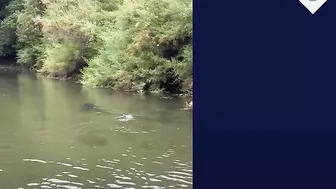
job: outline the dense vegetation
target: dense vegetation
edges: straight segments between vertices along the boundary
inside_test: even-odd
[[[16,56],[19,63],[40,72],[45,73],[52,77],[65,78],[76,76],[82,84],[95,87],[108,87],[119,90],[138,91],[166,91],[192,94],[192,0],[186,0],[45,0],[9,0],[1,1],[0,22],[0,56]]]

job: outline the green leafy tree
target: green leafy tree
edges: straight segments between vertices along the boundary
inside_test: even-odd
[[[45,10],[45,6],[41,0],[25,0],[23,4],[24,8],[18,16],[17,23],[17,28],[16,33],[18,37],[17,43],[18,49],[18,62],[25,65],[32,66],[37,65],[41,67],[43,59],[43,44],[42,39],[43,37],[41,29],[42,29],[42,25],[39,18],[44,15],[43,14]]]
[[[82,84],[94,87],[108,87],[120,90],[137,91],[166,91],[192,94],[192,0],[186,0],[57,0],[9,0],[1,2],[0,7],[1,14],[0,37],[0,56],[16,54],[20,63],[36,69],[53,77],[69,77],[75,75],[80,75]]]
[[[10,56],[15,54],[16,45],[16,41],[17,37],[15,33],[16,33],[17,19],[20,12],[23,8],[23,1],[21,0],[13,0],[3,9],[2,13],[4,18],[0,21],[0,56]]]
[[[105,25],[103,30],[100,35],[104,42],[104,46],[101,49],[98,56],[91,60],[88,67],[83,71],[83,84],[93,86],[106,86],[118,89],[135,91],[176,90],[191,91],[192,74],[191,70],[192,64],[192,57],[183,57],[186,56],[191,56],[192,22],[192,3],[178,0],[149,0],[147,1],[127,1],[115,12],[116,20],[113,25]]]

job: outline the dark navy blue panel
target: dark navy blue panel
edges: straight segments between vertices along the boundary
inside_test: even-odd
[[[336,1],[328,0],[324,6],[313,15],[297,0],[289,0],[273,1],[267,0],[253,1],[249,0],[215,1],[194,0],[194,150],[194,188],[251,188],[256,186],[264,188],[301,188],[307,186],[322,188],[336,184],[336,103],[336,25],[334,21],[336,17]]]

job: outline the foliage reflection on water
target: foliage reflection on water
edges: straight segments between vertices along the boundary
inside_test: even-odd
[[[31,74],[0,73],[0,102],[1,106],[0,115],[0,188],[160,188],[192,188],[192,157],[191,153],[192,143],[191,112],[182,110],[184,103],[181,99],[168,99],[151,96],[97,89],[84,88],[77,84],[69,81],[57,81],[44,78],[39,78]],[[100,106],[111,113],[105,114],[94,111],[80,111],[80,106],[85,103],[92,103]],[[124,114],[132,114],[134,118],[123,122],[118,117]]]

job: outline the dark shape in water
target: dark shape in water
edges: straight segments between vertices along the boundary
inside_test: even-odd
[[[77,140],[84,144],[88,145],[89,146],[104,146],[108,144],[108,140],[103,137],[95,135],[89,134],[85,134],[87,135],[82,135],[77,137]]]
[[[81,108],[83,110],[90,110],[95,108],[96,106],[94,104],[86,103],[82,105]]]
[[[93,104],[90,103],[86,103],[82,105],[81,108],[82,111],[95,111],[101,113],[110,113],[108,112],[102,108]]]

